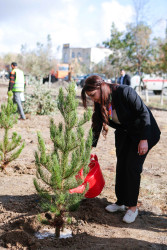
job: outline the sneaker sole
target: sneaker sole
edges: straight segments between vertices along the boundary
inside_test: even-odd
[[[128,222],[124,220],[122,221],[128,224],[134,223],[136,219],[134,221],[130,222]]]
[[[122,212],[126,211],[125,207],[124,209],[120,209],[114,210],[112,211],[106,208],[105,209],[106,211],[111,213],[118,212]]]
[[[128,224],[135,222],[136,218],[137,218],[138,214],[137,214],[134,220],[135,221],[132,221],[130,222],[123,219],[123,223],[124,222]]]

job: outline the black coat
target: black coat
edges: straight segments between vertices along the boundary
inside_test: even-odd
[[[130,87],[125,85],[121,85],[113,89],[111,84],[112,92],[112,101],[117,114],[119,120],[121,124],[117,124],[110,120],[108,125],[116,129],[120,129],[125,131],[131,136],[133,140],[148,140],[149,148],[155,145],[158,141],[160,137],[160,131],[158,126],[151,112],[134,89]],[[93,128],[93,136],[94,134],[93,142],[93,146],[96,146],[102,127],[103,121],[101,118],[101,114],[99,113],[98,129],[97,127],[95,132]],[[99,103],[95,105],[100,105]]]
[[[125,75],[123,78],[123,85],[130,85],[130,76],[126,74]],[[118,82],[120,85],[121,83],[121,77],[119,77]]]

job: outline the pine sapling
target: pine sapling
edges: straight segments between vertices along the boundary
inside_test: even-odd
[[[24,147],[24,143],[21,143],[21,136],[19,135],[15,132],[13,132],[12,137],[13,138],[9,139],[9,130],[17,123],[18,119],[17,109],[17,105],[13,104],[13,99],[12,101],[13,94],[10,90],[8,93],[8,100],[7,104],[3,104],[1,105],[0,122],[0,128],[4,129],[4,134],[2,142],[0,142],[0,169],[3,171],[10,162],[14,160],[19,156],[21,152]]]
[[[76,210],[79,206],[80,202],[83,198],[85,194],[70,194],[68,190],[81,184],[83,180],[76,178],[76,176],[81,168],[83,168],[83,178],[86,176],[89,170],[88,166],[92,142],[92,130],[90,129],[87,135],[84,135],[83,125],[91,119],[92,114],[90,109],[84,113],[83,117],[79,118],[77,114],[78,101],[76,99],[75,86],[71,83],[67,89],[67,95],[65,96],[62,87],[59,91],[58,100],[58,108],[64,120],[64,122],[57,125],[52,118],[50,122],[50,136],[53,143],[53,149],[51,153],[47,153],[45,143],[40,133],[38,131],[38,144],[39,152],[35,153],[38,180],[34,179],[34,184],[38,193],[41,197],[41,206],[43,211],[47,212],[45,215],[46,219],[41,222],[54,226],[56,237],[59,237],[61,228],[63,228],[64,223],[68,221],[69,212]]]

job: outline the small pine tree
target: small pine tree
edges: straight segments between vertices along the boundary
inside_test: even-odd
[[[41,197],[41,203],[43,211],[50,211],[53,215],[53,219],[50,213],[45,214],[46,219],[43,222],[55,227],[56,231],[56,237],[59,237],[60,233],[60,228],[62,228],[66,218],[68,217],[68,212],[76,210],[79,206],[80,202],[83,198],[84,194],[70,194],[68,190],[81,184],[83,180],[78,180],[74,177],[83,166],[84,171],[83,175],[85,177],[89,170],[88,163],[90,158],[90,154],[92,142],[92,130],[90,129],[85,141],[84,131],[82,125],[91,119],[92,112],[89,110],[85,112],[82,118],[78,119],[77,112],[78,102],[76,99],[75,86],[71,83],[67,89],[67,95],[65,96],[62,87],[59,91],[58,100],[58,108],[64,119],[64,123],[59,123],[58,127],[51,118],[50,123],[50,136],[54,146],[52,154],[47,154],[45,144],[40,133],[38,133],[38,141],[39,153],[35,153],[37,172],[37,177],[43,182],[44,186],[35,179],[34,184],[37,191]]]
[[[0,128],[3,128],[4,130],[4,135],[3,140],[4,141],[0,142],[0,166],[1,170],[4,170],[5,168],[9,163],[10,162],[14,160],[19,156],[21,152],[24,147],[24,143],[21,144],[21,137],[19,134],[18,136],[16,132],[13,132],[11,140],[9,140],[9,131],[13,126],[13,125],[17,123],[18,119],[17,109],[17,105],[15,104],[13,104],[13,99],[12,101],[13,94],[10,90],[8,93],[8,100],[7,105],[3,104],[1,105],[0,122]]]

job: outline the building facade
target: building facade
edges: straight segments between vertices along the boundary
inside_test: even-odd
[[[62,58],[62,62],[70,64],[72,61],[77,59],[77,60],[83,64],[84,64],[91,70],[92,67],[97,64],[104,64],[106,60],[108,60],[109,55],[113,53],[112,52],[110,49],[97,47],[89,48],[70,48],[70,46],[69,44],[65,44],[63,45]]]

